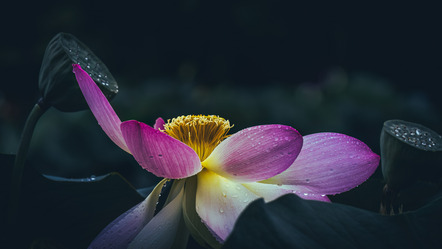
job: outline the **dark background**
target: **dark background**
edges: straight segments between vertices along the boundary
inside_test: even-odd
[[[436,6],[420,5],[363,3],[339,5],[316,3],[308,4],[289,1],[225,1],[221,3],[193,0],[189,1],[145,1],[141,4],[128,1],[50,1],[27,3],[8,3],[0,8],[0,22],[2,33],[0,41],[0,153],[14,153],[27,115],[38,98],[38,74],[47,43],[59,32],[71,33],[87,45],[108,67],[119,83],[120,92],[112,103],[122,120],[135,119],[152,124],[159,115],[165,119],[188,114],[217,114],[230,120],[234,125],[233,132],[252,125],[275,123],[291,125],[304,134],[326,131],[339,132],[354,136],[368,144],[375,152],[379,154],[379,136],[383,122],[389,119],[402,119],[423,124],[442,133],[441,122],[440,74],[441,62],[440,14]],[[123,173],[137,186],[151,185],[145,181],[151,176],[140,169],[134,160],[110,142],[96,123],[89,111],[65,113],[52,109],[42,117],[37,127],[29,159],[38,162],[40,172],[68,177],[82,177],[116,171]]]

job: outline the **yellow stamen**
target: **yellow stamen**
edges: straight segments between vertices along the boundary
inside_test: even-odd
[[[201,161],[204,161],[221,141],[228,137],[227,134],[231,127],[229,121],[215,115],[188,115],[186,116],[181,116],[168,121],[164,126],[164,132],[178,140],[186,144],[194,150],[198,155]]]

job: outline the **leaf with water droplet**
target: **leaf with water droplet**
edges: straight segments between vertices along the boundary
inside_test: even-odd
[[[144,199],[119,173],[112,173],[102,176],[91,177],[82,179],[69,179],[53,176],[44,176],[36,171],[33,162],[29,162],[24,172],[18,212],[20,214],[16,223],[17,230],[12,227],[6,227],[5,223],[0,223],[1,231],[7,232],[2,235],[6,239],[13,239],[9,247],[7,241],[2,240],[2,248],[30,248],[30,244],[36,239],[49,238],[56,244],[64,248],[86,248],[99,232],[113,220]],[[5,187],[0,189],[2,197],[10,193],[10,177],[14,156],[0,155],[0,165],[4,171],[1,180]],[[6,215],[5,205],[0,205],[0,214]]]
[[[87,72],[100,88],[105,96],[110,100],[118,93],[118,86],[116,81],[104,63],[85,45],[74,36],[67,33],[59,33],[50,41],[46,49],[42,63],[39,76],[39,88],[43,98],[44,103],[53,106],[62,111],[77,111],[89,108],[88,107],[72,72],[72,64],[79,64]]]
[[[428,180],[435,181],[439,180],[442,174],[442,167],[440,167],[442,160],[442,137],[436,132],[422,125],[415,123],[399,120],[390,120],[385,122],[381,134],[380,146],[381,148],[381,159],[382,171],[384,178],[391,189],[398,190],[414,183],[418,180]]]

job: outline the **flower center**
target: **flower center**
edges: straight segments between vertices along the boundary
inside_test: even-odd
[[[221,141],[228,137],[227,134],[231,127],[229,121],[215,115],[188,115],[186,116],[181,116],[168,121],[164,126],[164,132],[192,148],[198,155],[201,161],[204,161]]]

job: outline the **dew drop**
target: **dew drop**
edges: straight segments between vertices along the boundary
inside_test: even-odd
[[[224,213],[224,211],[221,207],[219,210],[220,213]]]

